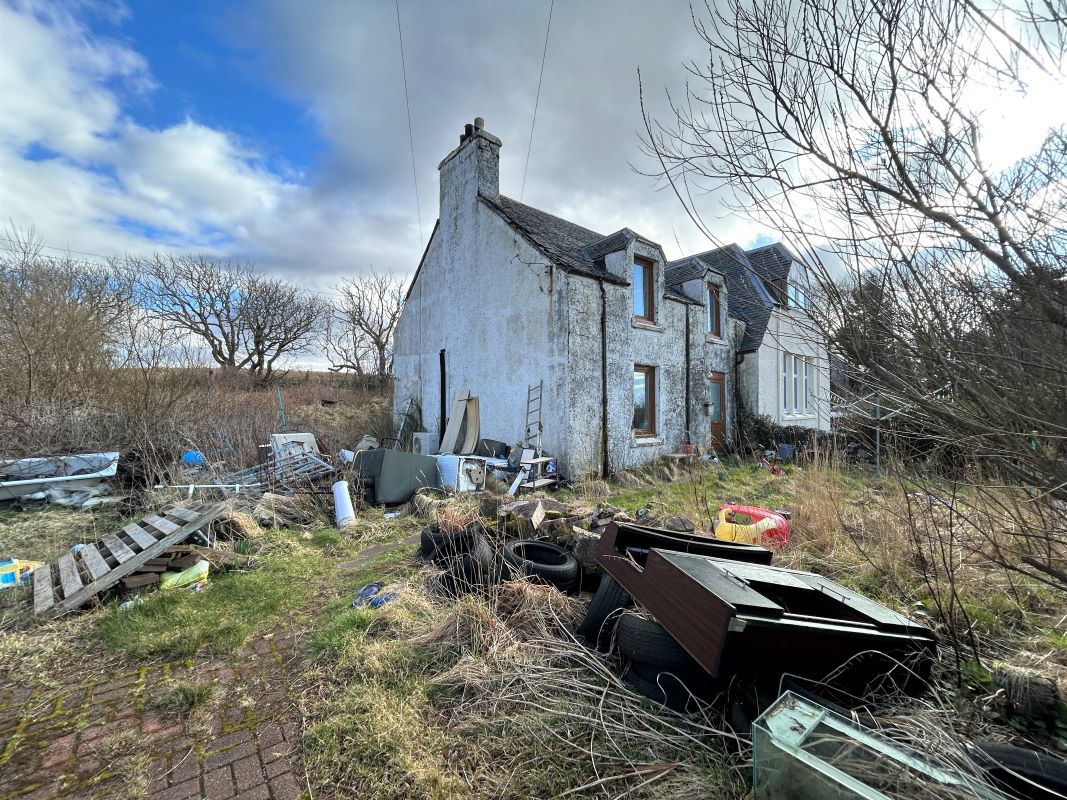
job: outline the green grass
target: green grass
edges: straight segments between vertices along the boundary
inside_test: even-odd
[[[214,688],[211,684],[197,683],[179,683],[160,700],[159,704],[163,709],[182,714],[187,713],[206,702],[212,697]]]
[[[255,567],[248,571],[232,571],[212,575],[207,587],[199,592],[182,589],[155,592],[145,595],[144,602],[127,610],[121,610],[118,603],[113,603],[100,623],[102,638],[107,646],[135,660],[158,656],[189,657],[205,650],[214,654],[230,653],[238,648],[252,635],[275,627],[285,616],[296,613],[327,580],[332,572],[331,565],[317,549],[286,540],[283,535],[272,535],[274,539]]]
[[[1044,633],[1044,640],[1046,644],[1061,654],[1067,653],[1067,631],[1053,630],[1049,630]]]

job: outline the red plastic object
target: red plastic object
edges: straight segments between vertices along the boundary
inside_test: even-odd
[[[734,514],[741,514],[749,516],[753,525],[765,519],[772,520],[775,524],[774,528],[763,531],[762,536],[763,544],[774,549],[785,546],[788,542],[790,537],[790,522],[780,514],[769,509],[728,503],[724,503],[719,506],[720,519],[723,511],[727,512],[725,516],[728,522],[737,524],[734,519]]]

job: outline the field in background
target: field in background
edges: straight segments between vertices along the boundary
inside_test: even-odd
[[[258,464],[258,447],[267,443],[271,434],[282,430],[283,416],[278,400],[278,388],[284,403],[286,428],[291,431],[314,431],[325,453],[355,444],[365,434],[381,437],[394,435],[390,393],[370,386],[359,386],[352,378],[332,373],[293,371],[273,385],[265,385],[246,375],[199,368],[186,370],[158,369],[146,374],[135,370],[113,370],[78,395],[59,395],[53,402],[38,398],[26,406],[12,401],[0,407],[0,458],[120,450],[120,477],[128,486],[149,487],[164,479],[167,471],[186,448],[200,450],[211,460],[233,468]]]

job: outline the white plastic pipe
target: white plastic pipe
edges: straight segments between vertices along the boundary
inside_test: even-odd
[[[336,527],[343,528],[355,523],[356,517],[349,490],[349,482],[341,480],[334,483],[332,488],[335,506],[335,513]]]

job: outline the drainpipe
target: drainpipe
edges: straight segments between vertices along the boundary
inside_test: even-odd
[[[609,474],[608,423],[608,410],[607,389],[608,385],[607,366],[607,314],[606,310],[607,300],[604,282],[599,280],[601,300],[601,317],[600,321],[601,335],[601,459],[602,477],[607,478]]]
[[[733,393],[734,400],[731,410],[733,413],[733,422],[728,425],[728,432],[733,430],[734,436],[734,447],[739,449],[741,445],[741,440],[738,422],[738,412],[742,402],[741,391],[740,368],[747,354],[737,354],[735,358],[733,373]]]
[[[439,424],[439,434],[443,438],[445,430],[446,422],[446,349],[441,349],[439,353],[440,387],[439,412],[440,413]]]
[[[690,336],[690,306],[685,303],[685,346],[684,350],[685,362],[685,386],[684,391],[685,413],[685,428],[684,435],[685,437],[684,444],[691,444],[690,391],[690,381],[691,377],[690,372],[691,351]]]

